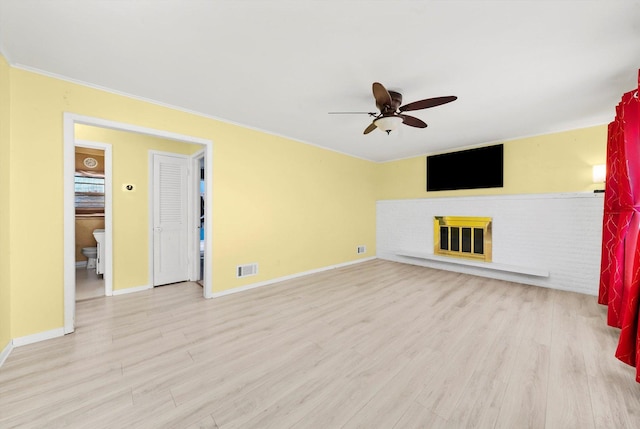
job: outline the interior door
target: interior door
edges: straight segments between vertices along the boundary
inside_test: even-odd
[[[188,280],[188,234],[187,211],[188,188],[188,159],[184,157],[158,154],[153,154],[153,161],[153,286],[179,282]]]

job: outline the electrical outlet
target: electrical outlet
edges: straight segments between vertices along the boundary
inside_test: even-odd
[[[357,254],[367,253],[366,252],[366,247],[365,245],[361,245],[357,247]]]

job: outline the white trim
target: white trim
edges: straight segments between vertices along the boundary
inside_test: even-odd
[[[85,268],[87,265],[88,261],[76,261],[75,265],[77,269],[78,268]]]
[[[506,194],[502,195],[498,194],[469,196],[439,196],[416,198],[394,199],[379,200],[375,202],[378,204],[394,204],[400,201],[422,201],[437,202],[438,199],[445,200],[451,200],[462,201],[466,200],[470,201],[479,200],[503,200],[507,199],[512,200],[554,199],[585,198],[604,198],[604,193],[595,193],[592,191],[587,191],[586,192],[558,193],[519,194]]]
[[[154,288],[150,285],[144,285],[140,286],[134,287],[129,288],[113,290],[113,296],[123,295],[131,293],[139,292],[151,289],[153,289]]]
[[[206,152],[205,173],[207,177],[213,178],[213,140],[196,137],[119,122],[81,115],[64,111],[63,116],[63,127],[64,191],[64,223],[63,267],[64,297],[64,333],[74,332],[75,326],[75,218],[73,177],[75,170],[75,124],[80,124],[136,133],[188,143],[204,145]],[[212,257],[206,260],[203,293],[204,298],[211,298],[213,288],[211,270]],[[205,227],[208,232],[206,250],[208,255],[212,255],[211,241],[212,227],[212,216],[208,215],[205,220]],[[212,192],[207,192],[205,205],[213,212],[213,199]]]
[[[105,186],[105,243],[105,261],[103,277],[104,281],[104,296],[111,296],[113,289],[113,272],[112,274],[113,248],[113,178],[112,145],[108,143],[80,140],[76,140],[74,146],[104,150]],[[74,300],[75,298],[75,288],[74,290]]]
[[[147,222],[148,226],[148,277],[149,287],[153,289],[154,279],[154,223],[153,193],[154,175],[153,160],[154,154],[154,150],[148,150],[148,169],[147,204],[148,218]]]
[[[63,310],[64,314],[64,334],[74,332],[75,326],[75,225],[75,215],[74,192],[75,194],[73,179],[75,172],[75,132],[74,128],[75,122],[74,116],[69,114],[65,113],[63,117],[63,172],[64,176],[63,181],[64,185],[63,196],[63,229],[63,283],[64,291],[63,300],[64,306]]]
[[[213,215],[214,211],[213,200],[213,150],[213,144],[208,144],[205,148],[205,206],[206,210],[205,219],[205,239],[203,283],[204,283],[203,292],[204,298],[209,299],[213,298],[213,271],[212,267],[213,261]]]
[[[379,164],[398,161],[441,153],[463,150],[477,147],[486,146],[542,136],[567,132],[600,126],[605,126],[610,122],[600,122],[589,125],[575,125],[570,128],[551,130],[543,132],[504,139],[492,140],[480,143],[433,152],[424,153],[397,158],[382,160],[377,160],[356,155],[289,136],[253,126],[248,125],[227,119],[177,106],[102,86],[83,81],[10,61],[6,54],[3,54],[4,58],[11,67],[78,85],[117,95],[182,112],[255,131],[301,143],[354,158]],[[2,47],[0,42],[0,53]]]
[[[70,116],[74,121],[74,123],[111,129],[135,133],[188,143],[205,145],[212,144],[211,140],[192,136],[185,135],[164,130],[154,129],[127,123],[119,122],[65,112],[65,116]]]
[[[317,144],[264,129],[223,118],[197,111],[143,97],[82,81],[42,70],[24,65],[19,64],[11,64],[12,67],[33,73],[93,89],[139,101],[185,113],[251,130],[297,142],[357,159],[373,162],[387,162],[385,161],[379,161],[359,156]]]
[[[17,338],[14,338],[12,342],[14,347],[18,347],[26,345],[55,338],[65,336],[65,329],[62,327],[55,329]]]
[[[5,48],[5,44],[1,39],[0,42],[0,55],[2,55],[9,66],[14,67],[15,67],[13,62],[9,56],[8,57],[7,52]]]
[[[189,277],[190,281],[203,280],[199,278],[200,274],[200,230],[199,226],[200,212],[200,160],[205,160],[206,154],[203,149],[191,155],[191,181],[193,188],[191,188],[188,196],[189,202],[192,212],[189,213],[188,222],[188,229],[189,233],[188,237],[189,255]],[[206,257],[206,252],[204,252],[203,264]]]
[[[1,367],[9,356],[11,352],[13,349],[13,342],[11,339],[0,353],[0,367]]]
[[[374,257],[370,257],[347,262],[333,265],[285,276],[251,284],[219,292],[213,294],[212,298],[217,298],[236,293],[242,292],[276,283],[301,277],[321,272],[344,267],[376,259],[375,255]]]
[[[603,122],[590,125],[576,126],[569,128],[557,130],[550,130],[543,132],[512,137],[505,139],[492,140],[458,147],[447,148],[432,152],[429,152],[381,161],[373,161],[380,164],[384,163],[400,161],[414,158],[425,157],[445,153],[455,152],[465,150],[506,143],[538,137],[562,133],[582,130],[588,128],[603,126],[607,126],[609,122]]]

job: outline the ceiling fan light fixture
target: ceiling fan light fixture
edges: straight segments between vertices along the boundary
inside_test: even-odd
[[[392,131],[397,129],[399,125],[403,123],[403,118],[398,116],[384,116],[374,120],[374,124],[381,130],[388,134]]]

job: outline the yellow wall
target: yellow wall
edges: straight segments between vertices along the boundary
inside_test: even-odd
[[[375,255],[375,200],[393,198],[421,198],[430,196],[590,191],[595,187],[590,183],[591,165],[605,162],[606,130],[604,126],[505,142],[505,189],[495,190],[461,191],[425,193],[425,156],[378,165],[294,141],[18,69],[10,68],[0,61],[0,307],[0,347],[4,338],[14,338],[63,327],[63,112],[68,112],[213,140],[213,178],[206,178],[213,193],[213,231],[208,231],[213,245],[213,291],[217,292]],[[114,144],[114,222],[123,221],[114,226],[114,288],[121,289],[147,284],[148,199],[146,195],[148,154],[149,146],[131,141]],[[236,265],[258,262],[259,275],[237,280]],[[124,182],[139,185],[138,193],[124,195],[118,191]],[[40,258],[34,270],[33,242],[47,258]],[[35,189],[40,190],[38,200],[23,197]],[[367,254],[356,255],[357,245],[367,245]],[[20,234],[20,240],[11,240],[12,233]],[[97,139],[81,134],[78,138]],[[168,150],[175,149],[171,141]]]
[[[9,161],[10,157],[10,74],[11,70],[4,58],[0,54],[0,352],[4,349],[11,339],[11,298],[10,275],[10,226],[9,219],[10,165]]]
[[[248,130],[239,145],[225,145],[214,157],[214,264],[219,263],[226,267],[255,262],[259,263],[259,277],[235,279],[235,271],[227,268],[219,271],[214,292],[245,284],[354,260],[361,257],[355,253],[358,245],[367,245],[366,257],[375,255],[375,203],[374,180],[375,164],[314,147]],[[222,158],[236,161],[223,163]]]
[[[213,287],[215,292],[375,255],[375,164],[271,135],[18,69],[11,69],[11,204],[9,210],[13,230],[20,231],[21,241],[11,242],[11,336],[14,338],[63,327],[63,143],[62,120],[64,111],[213,140],[213,177],[208,179],[213,191]],[[235,278],[236,265],[259,262],[259,275],[242,279]],[[48,257],[38,260],[38,269],[33,268],[32,245],[36,242]],[[117,179],[114,170],[114,189],[121,182],[141,182],[148,177],[124,175]],[[42,190],[40,202],[18,196],[25,195],[35,188]],[[145,278],[133,278],[127,287],[145,284]],[[368,253],[356,255],[356,245],[366,245]],[[136,201],[123,200],[124,207],[131,208]],[[114,231],[114,240],[121,240],[118,232]],[[142,150],[131,143],[131,151]],[[114,271],[119,257],[115,254]],[[41,216],[44,206],[48,216]]]
[[[113,290],[118,290],[149,285],[149,224],[149,151],[151,150],[189,155],[203,149],[201,145],[184,143],[145,135],[81,125],[77,125],[75,131],[75,139],[112,144],[113,202]],[[126,184],[135,184],[135,192],[125,192],[122,187]]]
[[[379,164],[377,183],[377,199],[403,199],[437,197],[483,195],[546,193],[571,192],[590,192],[597,188],[603,189],[604,185],[596,185],[592,183],[592,165],[605,164],[607,131],[606,125],[508,141],[504,142],[504,188],[430,192],[426,192],[426,156],[412,158]]]

